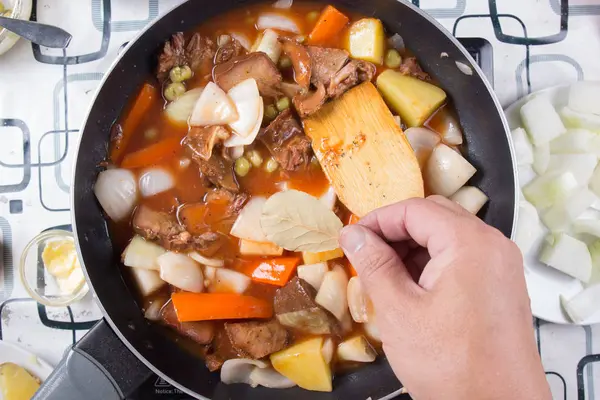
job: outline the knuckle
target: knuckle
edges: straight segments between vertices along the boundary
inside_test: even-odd
[[[370,251],[361,261],[363,268],[365,278],[370,280],[375,279],[387,270],[394,267],[396,261],[396,257],[388,252],[384,251]]]

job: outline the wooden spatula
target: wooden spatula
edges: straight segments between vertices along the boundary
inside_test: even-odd
[[[350,90],[338,99],[327,104],[319,111],[303,120],[305,132],[312,140],[313,149],[335,191],[342,202],[351,212],[360,217],[379,207],[410,198],[424,196],[423,180],[417,159],[407,139],[374,85],[368,81]]]

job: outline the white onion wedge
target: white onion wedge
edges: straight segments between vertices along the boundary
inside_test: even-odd
[[[422,171],[423,171],[434,149],[441,141],[440,135],[426,128],[418,127],[411,127],[404,132],[416,156]]]
[[[261,196],[253,196],[240,212],[232,227],[230,234],[235,237],[258,242],[269,242],[261,228],[260,222],[262,211],[267,199]]]
[[[349,280],[347,288],[347,293],[349,309],[353,320],[358,323],[365,323],[369,321],[369,315],[373,315],[373,306],[370,299],[363,290],[361,282],[359,278],[355,276]]]
[[[598,306],[600,303],[600,284],[596,284],[585,289],[573,297],[568,299],[563,295],[560,296],[561,305],[573,323],[582,323],[587,319],[591,317],[600,311],[600,307]]]
[[[577,279],[585,283],[591,278],[592,268],[592,263],[591,256],[586,244],[564,233],[548,234],[540,254],[539,260],[543,263]]]
[[[450,200],[455,201],[472,214],[476,215],[487,202],[488,202],[489,198],[479,189],[475,187],[471,186],[463,186],[454,194],[450,197]]]
[[[248,359],[232,359],[224,362],[221,369],[221,381],[226,384],[243,383],[250,384],[250,375],[255,368],[266,368],[270,365],[265,361]]]
[[[281,42],[280,44],[279,39],[279,35],[274,31],[270,29],[266,29],[257,39],[257,42],[253,45],[252,50],[254,52],[263,52],[276,64],[278,63],[282,50]]]
[[[448,145],[455,146],[461,145],[463,142],[463,134],[460,125],[454,116],[447,112],[445,112],[436,117],[436,130],[440,135],[444,143]]]
[[[195,105],[202,93],[203,88],[195,88],[185,92],[185,93],[167,105],[165,109],[165,114],[170,121],[179,125],[187,125],[188,121],[192,114]]]
[[[594,154],[558,154],[550,156],[547,173],[556,173],[571,172],[580,186],[587,186],[598,163],[598,157]]]
[[[515,242],[523,254],[528,253],[536,240],[542,233],[542,228],[540,225],[540,219],[537,211],[535,207],[525,200],[521,200],[519,203],[519,211],[515,238]]]
[[[198,100],[194,106],[189,122],[191,126],[199,126],[222,125],[231,123],[238,120],[239,116],[234,103],[226,93],[213,82],[209,82],[204,89]]]
[[[234,133],[245,138],[252,134],[260,116],[262,122],[262,117],[260,114],[260,105],[262,102],[255,79],[250,78],[241,82],[229,90],[227,94],[234,103],[238,113],[239,117],[235,122],[228,123]]]
[[[156,259],[160,269],[160,277],[165,281],[183,290],[196,293],[202,292],[204,288],[204,279],[201,267],[193,260],[189,257],[183,254],[171,252],[167,252]]]
[[[590,180],[589,185],[590,189],[598,196],[600,197],[600,165],[598,165],[595,169]]]
[[[264,368],[260,368],[256,367],[251,373],[249,377],[249,383],[252,387],[261,386],[274,389],[284,389],[294,387],[297,385],[292,381],[270,367]]]
[[[538,146],[549,143],[553,139],[565,133],[566,129],[559,115],[550,101],[547,97],[540,95],[530,100],[521,108],[520,113],[523,124],[534,145]]]
[[[242,33],[236,32],[230,32],[229,34],[233,39],[237,40],[240,44],[245,50],[250,51],[250,50],[252,46],[250,41],[246,35]]]
[[[571,172],[564,172],[566,173],[544,175],[535,179],[523,188],[523,193],[526,199],[538,209],[544,209],[556,203],[567,199],[578,187],[578,182]]]
[[[212,281],[209,287],[209,292],[214,293],[232,293],[243,294],[247,289],[251,283],[251,279],[242,273],[231,270],[222,268],[216,268],[215,277]]]
[[[169,190],[175,186],[175,180],[171,173],[163,168],[157,167],[144,170],[140,176],[138,185],[139,185],[140,194],[144,197],[150,197]]]
[[[148,296],[163,287],[167,283],[161,279],[160,275],[157,271],[144,269],[140,268],[131,268],[130,271],[137,287],[141,295],[144,297]]]
[[[434,150],[427,163],[424,173],[424,180],[428,182],[429,188],[432,194],[438,194],[445,197],[449,197],[458,191],[477,171],[470,163],[457,152],[444,144],[439,144]]]
[[[547,227],[553,231],[564,230],[570,226],[572,222],[586,211],[598,199],[586,186],[577,190],[565,200],[555,204],[542,214],[542,220]]]
[[[129,267],[146,269],[159,271],[160,267],[157,263],[157,258],[166,252],[162,247],[154,243],[147,241],[139,235],[135,235],[122,253],[122,260],[124,265]]]
[[[117,168],[114,168],[100,172],[94,186],[94,193],[103,209],[110,218],[114,221],[119,221],[129,216],[135,205],[137,197],[137,182],[133,173],[129,170]]]
[[[600,114],[600,82],[588,81],[580,81],[571,85],[569,92],[568,103],[568,107],[577,112],[592,114]]]
[[[297,271],[298,277],[306,281],[318,291],[322,285],[323,281],[325,275],[329,270],[327,262],[322,262],[322,263],[303,265],[297,266]]]
[[[550,149],[551,153],[556,154],[591,153],[598,155],[600,155],[600,136],[597,134],[585,129],[569,129],[566,134],[560,136],[550,142]]]
[[[327,190],[319,199],[322,203],[326,205],[329,209],[333,211],[335,207],[337,200],[337,195],[333,186],[329,186]]]
[[[233,135],[223,143],[225,147],[238,147],[252,144],[255,140],[259,132],[261,127],[264,114],[264,105],[261,99],[260,103],[259,116],[256,125],[248,136],[244,138],[238,135]]]
[[[342,361],[361,362],[365,363],[372,362],[376,359],[377,353],[368,341],[364,336],[357,336],[346,340],[338,345],[337,350],[337,358]]]
[[[290,9],[293,3],[293,0],[277,0],[273,5],[274,8],[285,9]]]
[[[549,165],[550,159],[550,150],[549,145],[548,143],[536,146],[533,149],[533,159],[534,157],[533,167],[534,171],[539,175],[543,175],[547,170]]]
[[[582,113],[574,110],[569,107],[564,107],[559,111],[562,118],[566,126],[570,128],[581,129],[586,129],[600,134],[600,115]]]
[[[327,338],[323,340],[323,344],[321,350],[321,352],[323,356],[323,358],[327,364],[331,363],[335,350],[335,346],[332,339],[331,338]]]
[[[165,303],[165,299],[156,299],[152,301],[152,303],[145,309],[144,316],[145,318],[152,321],[160,321],[161,317],[160,312]]]
[[[219,268],[224,266],[224,260],[221,259],[211,258],[204,257],[204,256],[197,252],[193,251],[188,253],[188,256],[197,262],[203,265],[213,267]]]
[[[340,321],[348,311],[347,292],[348,279],[343,268],[339,266],[335,266],[332,271],[325,273],[322,283],[315,299],[316,303],[320,305],[330,312]]]
[[[205,280],[205,286],[208,288],[214,279],[215,281],[217,268],[213,267],[205,266],[203,269],[204,276]]]
[[[291,19],[283,15],[275,13],[263,13],[258,17],[257,21],[256,26],[258,30],[273,29],[300,34],[302,34],[297,24]]]
[[[586,234],[594,236],[600,238],[600,220],[594,219],[580,219],[582,220],[577,220],[573,222],[572,227],[573,232],[577,234]]]
[[[371,315],[373,316],[369,316],[369,321],[363,324],[364,331],[368,338],[372,340],[380,343],[382,342],[380,332],[376,324],[375,314]]]
[[[532,164],[534,160],[533,153],[533,148],[525,130],[520,127],[512,131],[512,135],[515,151],[516,160],[519,165],[528,164]]]

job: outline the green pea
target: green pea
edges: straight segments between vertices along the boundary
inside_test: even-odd
[[[246,156],[252,165],[257,168],[261,166],[263,162],[263,158],[259,152],[255,150],[251,150],[246,153]]]
[[[235,165],[234,168],[235,172],[238,176],[242,177],[246,176],[249,172],[252,166],[252,165],[248,160],[248,159],[244,157],[240,157],[235,161]]]
[[[170,71],[169,76],[172,82],[182,82],[191,78],[192,76],[192,71],[190,67],[186,65],[182,66],[179,66],[175,67]]]
[[[179,97],[186,92],[186,89],[182,82],[174,82],[169,84],[168,84],[164,91],[164,97],[169,101],[173,101],[177,99]]]
[[[394,49],[391,49],[387,51],[385,58],[385,65],[389,68],[397,68],[401,65],[402,61],[402,57],[398,51]]]
[[[278,169],[279,165],[279,164],[275,159],[271,157],[267,162],[265,166],[265,170],[269,173],[273,173],[274,172]]]
[[[279,66],[281,69],[285,69],[291,67],[292,65],[291,59],[287,56],[282,56],[279,61]]]
[[[307,21],[311,23],[316,23],[320,16],[320,12],[318,11],[311,11],[313,12],[309,12],[306,16]]]
[[[273,120],[277,117],[278,113],[278,111],[275,105],[271,104],[265,108],[264,115],[264,117],[269,121]]]
[[[279,112],[282,112],[290,107],[290,99],[287,97],[283,97],[279,99],[278,99],[276,103],[276,107]]]

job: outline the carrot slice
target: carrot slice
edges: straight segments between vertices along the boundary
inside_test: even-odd
[[[273,309],[272,304],[264,300],[255,297],[229,293],[201,293],[179,292],[171,295],[179,322],[186,322],[212,320],[235,319],[266,318],[270,318],[273,314]]]
[[[321,14],[319,19],[309,36],[309,44],[322,44],[332,39],[349,23],[349,18],[334,7],[330,5],[328,5]]]
[[[122,128],[122,135],[113,144],[110,157],[115,164],[118,164],[126,149],[133,135],[154,101],[158,95],[158,91],[152,84],[145,83],[135,100],[131,109],[121,126]]]
[[[133,153],[128,154],[123,160],[120,167],[127,168],[139,168],[151,165],[156,164],[174,156],[177,152],[181,145],[180,146],[181,139],[177,137],[170,137]]]
[[[360,219],[359,217],[354,214],[350,214],[347,225],[349,225],[356,224]]]
[[[283,287],[289,280],[300,262],[300,257],[279,257],[277,258],[256,260],[247,267],[246,273],[250,276],[253,281]]]

